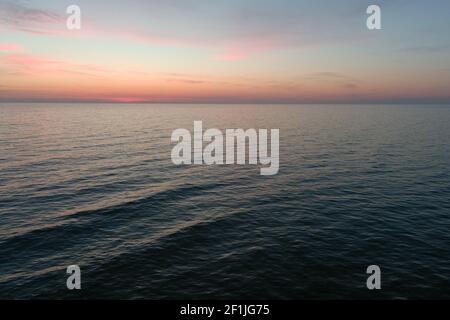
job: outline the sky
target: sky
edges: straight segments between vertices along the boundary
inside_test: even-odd
[[[242,103],[450,103],[450,0],[417,1],[413,0],[214,0],[42,0],[38,1],[0,0],[0,102],[131,102]],[[382,30],[368,30],[366,8],[372,4],[380,5]],[[66,8],[75,4],[81,8],[81,30],[68,30]]]

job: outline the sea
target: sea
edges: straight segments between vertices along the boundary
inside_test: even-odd
[[[279,105],[149,104],[1,103],[0,108],[0,299],[349,299],[431,299],[450,298],[450,105]],[[196,120],[203,121],[203,128],[280,129],[280,171],[274,176],[262,176],[258,165],[174,165],[171,159],[171,133],[180,127],[192,131]],[[66,284],[69,265],[79,265],[81,272],[81,290],[68,290]],[[380,268],[381,289],[369,290],[367,268],[374,265]]]

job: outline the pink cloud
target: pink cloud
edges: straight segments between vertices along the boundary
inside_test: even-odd
[[[8,54],[0,55],[0,63],[6,67],[6,72],[12,74],[18,75],[29,74],[35,74],[44,72],[47,73],[64,73],[98,77],[99,75],[114,72],[114,70],[98,65],[80,64],[67,61],[50,59],[50,58],[27,54],[14,53]]]
[[[9,3],[2,9],[6,12],[0,13],[0,21],[4,14],[4,20],[8,22],[1,27],[6,28],[7,31],[15,31],[29,33],[36,35],[59,37],[106,38],[116,39],[120,40],[159,46],[165,46],[181,48],[200,48],[207,49],[224,48],[223,52],[212,58],[224,61],[234,61],[243,59],[254,54],[276,48],[273,44],[271,39],[271,35],[265,34],[263,38],[260,36],[229,40],[225,43],[215,41],[195,40],[187,36],[162,35],[154,34],[149,32],[134,30],[125,31],[121,30],[107,30],[89,21],[83,21],[83,26],[81,30],[73,32],[61,27],[64,22],[64,16],[50,11],[30,8],[22,4],[15,4]]]
[[[11,43],[0,43],[0,52],[15,52],[22,51],[23,49],[20,45]]]
[[[258,39],[254,39],[252,42],[248,42],[236,43],[229,46],[224,52],[219,54],[214,57],[214,60],[225,61],[236,61],[240,60],[245,59],[251,56],[266,52],[285,48],[287,45],[280,43],[268,41],[258,41]]]
[[[196,40],[188,36],[162,35],[143,31],[133,30],[126,31],[120,30],[107,30],[90,21],[83,20],[83,26],[81,30],[73,32],[61,27],[64,23],[64,15],[45,10],[31,8],[23,4],[14,4],[8,2],[1,10],[5,12],[0,12],[0,20],[6,21],[2,27],[0,22],[0,28],[6,28],[7,31],[13,31],[29,33],[36,35],[59,37],[106,38],[158,46],[166,46],[180,48],[222,49],[222,52],[212,58],[216,60],[227,61],[237,61],[258,53],[268,51],[282,46],[281,42],[274,45],[273,41],[276,36],[270,34],[246,36],[242,38],[225,40],[225,43],[219,40],[218,41]]]
[[[215,56],[214,58],[215,60],[224,61],[237,61],[243,59],[245,56],[246,55],[238,52],[227,52]]]
[[[244,37],[225,43],[224,48],[221,53],[213,57],[215,60],[224,61],[236,61],[244,59],[258,54],[287,48],[290,46],[289,42],[285,39],[281,39],[274,35],[265,35],[264,37],[257,35],[259,36],[248,36]]]
[[[9,54],[2,56],[2,60],[6,65],[28,69],[35,68],[47,67],[52,66],[59,65],[62,63],[58,61],[25,54]]]

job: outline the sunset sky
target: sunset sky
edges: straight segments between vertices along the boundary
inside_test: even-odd
[[[327,1],[323,0],[110,0],[70,0],[10,1],[0,0],[0,101],[41,102],[58,101],[139,102],[272,103],[355,102],[450,103],[450,0],[423,1],[407,0],[374,1],[356,0]],[[66,27],[66,7],[74,4],[80,6],[82,13],[82,29],[70,31]],[[368,4],[378,4],[382,10],[382,30],[368,30],[366,26]]]

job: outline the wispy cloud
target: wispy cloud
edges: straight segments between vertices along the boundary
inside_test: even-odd
[[[287,49],[294,47],[304,47],[341,42],[352,41],[355,37],[339,30],[338,26],[343,23],[337,19],[349,19],[342,13],[335,17],[325,13],[324,18],[330,27],[315,27],[315,21],[306,13],[291,5],[273,5],[256,7],[251,3],[241,3],[231,10],[219,11],[211,6],[190,1],[182,4],[177,1],[163,4],[158,1],[140,2],[140,5],[148,7],[157,13],[157,19],[164,20],[164,25],[171,25],[172,30],[138,27],[139,24],[116,27],[103,25],[98,21],[83,20],[83,29],[78,32],[68,32],[65,27],[66,16],[62,13],[32,7],[28,2],[22,1],[13,2],[5,1],[0,4],[0,27],[4,29],[38,35],[115,39],[158,46],[162,46],[182,48],[196,48],[216,51],[211,59],[222,61],[236,61],[255,56],[262,53]],[[180,28],[181,24],[174,20],[180,17],[180,7],[184,9],[195,5],[196,10],[204,15],[200,20],[196,11],[186,10],[187,26]],[[321,6],[310,9],[313,11],[322,10]],[[211,33],[210,29],[216,29],[215,33]]]
[[[23,50],[23,47],[20,45],[13,43],[0,43],[0,52],[19,52]]]
[[[98,77],[103,74],[105,75],[116,71],[102,66],[76,63],[62,60],[52,59],[46,57],[25,53],[9,53],[7,54],[0,55],[0,63],[4,69],[4,73],[15,75],[30,75],[44,73],[48,74],[57,73],[65,73],[82,75],[87,76]]]
[[[2,1],[0,4],[0,25],[4,28],[33,33],[52,33],[55,25],[56,24],[64,23],[64,16],[50,11],[30,7],[26,2],[20,0],[15,2],[7,1]]]
[[[269,35],[263,36],[255,35],[248,39],[244,39],[229,41],[229,44],[222,45],[223,48],[220,49],[221,53],[217,54],[214,58],[215,60],[228,61],[235,61],[240,60],[251,57],[257,54],[274,50],[281,49],[289,47],[289,45],[280,40],[273,37],[267,36]]]

